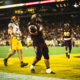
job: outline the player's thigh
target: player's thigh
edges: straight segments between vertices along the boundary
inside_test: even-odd
[[[22,45],[21,41],[17,41],[17,50],[22,50]]]
[[[13,37],[12,42],[11,46],[12,44],[12,50],[16,50],[17,45],[17,41],[15,37]]]
[[[43,55],[45,59],[49,59],[49,55],[48,52],[49,54],[48,48],[46,44],[44,44],[42,51]]]
[[[70,39],[69,44],[69,49],[72,49],[72,44]]]
[[[37,59],[41,59],[42,55],[42,50],[41,45],[36,46],[33,48],[35,48],[36,56]]]

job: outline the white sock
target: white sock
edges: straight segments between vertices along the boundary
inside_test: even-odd
[[[47,70],[46,68],[46,73],[51,73],[51,69],[49,67]]]
[[[31,64],[30,69],[34,69],[34,66],[32,65]]]

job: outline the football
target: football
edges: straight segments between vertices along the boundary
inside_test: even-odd
[[[30,32],[35,33],[37,31],[37,27],[34,25],[30,25]]]

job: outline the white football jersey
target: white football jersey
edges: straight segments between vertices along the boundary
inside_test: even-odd
[[[19,28],[19,24],[17,23],[18,24],[13,23],[9,23],[8,27],[12,27],[14,29],[12,31],[17,38],[19,38],[19,37],[21,34],[21,32]]]

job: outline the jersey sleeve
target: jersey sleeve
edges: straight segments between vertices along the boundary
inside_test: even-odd
[[[38,24],[39,28],[39,31],[42,31],[43,30],[43,26],[40,24]]]
[[[12,23],[10,23],[9,22],[8,27],[12,27]]]

